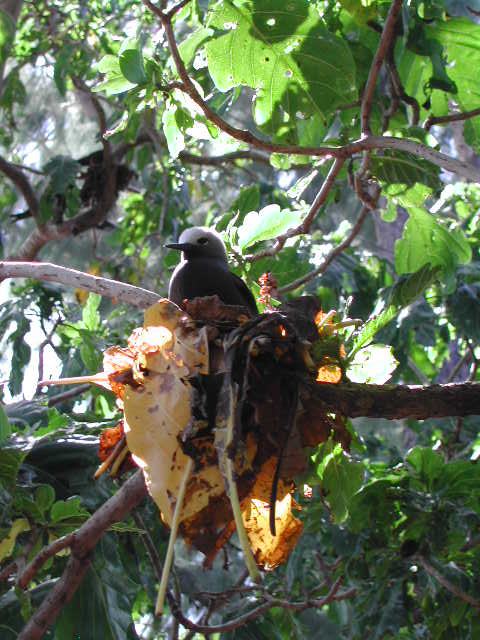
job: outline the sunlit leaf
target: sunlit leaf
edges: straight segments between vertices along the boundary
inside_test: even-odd
[[[293,117],[300,112],[305,118],[316,112],[324,118],[340,103],[354,100],[356,95],[354,62],[347,45],[324,27],[313,5],[304,0],[292,0],[281,5],[274,0],[262,0],[256,3],[249,0],[237,0],[233,2],[218,2],[212,6],[208,24],[216,33],[206,44],[209,70],[216,85],[222,92],[239,85],[247,85],[257,90],[254,111],[255,121],[262,126],[278,117],[279,108],[283,108]]]

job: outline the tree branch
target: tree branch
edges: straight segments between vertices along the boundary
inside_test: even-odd
[[[403,0],[393,0],[389,10],[387,16],[378,47],[370,68],[366,85],[363,94],[361,109],[361,127],[362,137],[368,136],[371,132],[370,121],[371,109],[373,97],[379,73],[386,55],[395,37],[395,27],[402,8]]]
[[[293,290],[324,273],[333,260],[351,245],[351,244],[360,231],[363,224],[370,210],[368,206],[363,206],[354,225],[349,233],[340,244],[333,248],[319,267],[307,274],[278,289],[278,294],[284,294]]]
[[[419,420],[452,416],[480,415],[480,384],[468,383],[421,386],[405,385],[380,385],[353,383],[332,384],[318,383],[309,387],[308,391],[312,400],[323,404],[326,410],[353,418],[360,417],[382,418],[391,420],[395,419],[412,418]]]
[[[460,121],[470,119],[480,115],[480,107],[471,111],[464,112],[451,114],[444,116],[436,116],[430,115],[426,120],[424,124],[424,130],[429,131],[432,126],[442,124],[447,124],[451,122]]]
[[[267,594],[263,596],[267,601],[263,603],[256,608],[224,624],[210,626],[193,623],[183,613],[179,605],[174,599],[171,594],[167,595],[168,602],[173,616],[186,628],[195,632],[204,634],[225,633],[232,631],[241,627],[250,621],[254,620],[263,615],[271,608],[278,607],[294,611],[301,612],[311,608],[321,608],[334,601],[339,601],[355,595],[355,590],[350,590],[337,594],[343,578],[338,578],[332,586],[329,593],[323,598],[319,599],[307,599],[301,602],[291,602],[272,597]]]
[[[128,479],[114,496],[101,507],[74,533],[71,548],[71,555],[63,575],[56,583],[37,610],[18,636],[18,640],[39,640],[56,619],[62,609],[71,599],[86,573],[93,559],[93,550],[110,526],[114,523],[122,520],[145,498],[147,491],[141,470]]]
[[[73,532],[56,540],[42,549],[31,561],[18,577],[17,584],[20,588],[25,589],[35,576],[47,560],[66,548],[71,546],[74,539],[75,533]]]
[[[22,194],[34,219],[39,215],[39,201],[29,181],[24,174],[22,170],[17,167],[0,156],[0,170],[12,181]]]
[[[452,583],[446,578],[435,568],[428,562],[424,556],[419,555],[418,558],[420,564],[428,574],[435,578],[441,585],[461,600],[470,604],[480,610],[480,601],[477,600]]]
[[[187,93],[190,97],[201,109],[207,119],[233,138],[268,152],[319,157],[346,159],[357,153],[379,148],[404,151],[418,157],[422,157],[443,168],[473,181],[480,181],[480,172],[473,165],[457,160],[416,141],[392,137],[364,135],[361,139],[340,147],[302,147],[270,143],[257,137],[249,131],[232,126],[216,113],[207,105],[190,78],[178,50],[171,21],[172,15],[164,13],[148,0],[142,0],[146,6],[159,16],[166,33],[169,46],[181,83],[176,83],[176,87]],[[402,0],[395,0],[391,7],[385,28],[381,41],[383,44],[377,52],[377,62],[382,62],[393,34],[396,19],[401,8]],[[371,78],[368,90],[364,93],[363,123],[369,126],[369,119],[371,96],[378,73],[378,69]]]
[[[155,303],[161,296],[145,289],[113,280],[96,276],[72,269],[48,263],[34,262],[13,262],[5,261],[0,263],[0,281],[9,278],[32,278],[40,281],[53,282],[65,285],[72,288],[81,288],[119,301],[139,308],[144,309]]]

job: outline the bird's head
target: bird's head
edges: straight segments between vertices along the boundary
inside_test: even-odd
[[[212,258],[227,262],[227,255],[224,243],[221,237],[216,231],[202,227],[192,227],[182,232],[177,243],[173,243],[165,245],[168,248],[182,251],[184,259],[188,260],[192,258]]]

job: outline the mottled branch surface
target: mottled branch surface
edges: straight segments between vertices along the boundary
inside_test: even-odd
[[[62,609],[70,600],[83,579],[93,559],[93,552],[95,547],[111,525],[122,520],[145,498],[147,492],[142,472],[137,471],[119,490],[115,495],[111,498],[86,521],[74,535],[71,547],[71,555],[63,575],[57,582],[19,635],[19,640],[38,640],[53,623]]]
[[[382,385],[348,383],[344,384],[318,384],[310,388],[312,397],[323,403],[328,411],[341,413],[351,418],[362,417],[393,419],[413,418],[418,419],[436,418],[452,416],[480,415],[480,384],[470,383],[421,386],[401,385]]]
[[[1,261],[0,266],[0,281],[9,278],[32,278],[40,281],[53,282],[72,288],[81,288],[142,309],[146,309],[160,299],[159,295],[145,289],[113,280],[96,276],[83,272],[50,263],[31,262]]]

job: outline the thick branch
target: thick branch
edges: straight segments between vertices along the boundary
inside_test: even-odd
[[[41,281],[53,282],[65,285],[72,288],[80,288],[144,309],[150,306],[160,299],[159,295],[145,289],[113,280],[95,276],[79,271],[49,263],[33,262],[6,262],[0,262],[0,281],[9,278],[31,278]]]
[[[71,556],[62,576],[52,589],[19,635],[19,640],[38,640],[53,623],[65,604],[69,602],[89,568],[93,558],[93,550],[110,526],[114,523],[122,520],[145,498],[147,491],[142,473],[138,470],[119,490],[115,495],[111,498],[88,519],[74,535],[74,539],[71,548]]]
[[[339,413],[352,418],[363,417],[394,419],[413,418],[419,420],[452,416],[480,415],[480,384],[470,383],[421,386],[405,385],[380,385],[349,383],[335,385],[323,383],[310,387],[311,397],[324,404],[328,411]]]
[[[371,133],[370,122],[371,109],[374,92],[378,77],[381,68],[385,57],[395,37],[395,27],[402,8],[403,0],[393,0],[388,13],[380,40],[379,45],[371,65],[366,85],[364,90],[361,108],[361,130],[363,136],[367,136]]]
[[[34,219],[38,216],[39,210],[39,202],[28,180],[25,176],[22,170],[17,167],[0,156],[0,170],[12,181],[22,194]]]

